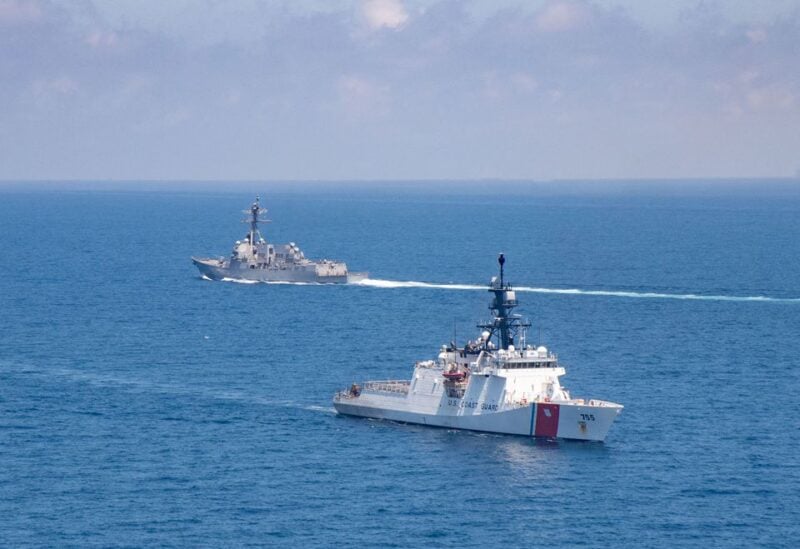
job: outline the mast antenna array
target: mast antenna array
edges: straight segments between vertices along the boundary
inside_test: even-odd
[[[260,206],[260,196],[257,196],[255,201],[248,210],[243,210],[244,213],[249,215],[241,222],[249,224],[250,229],[249,229],[247,237],[252,253],[255,254],[256,250],[256,244],[263,239],[263,238],[258,228],[258,223],[268,223],[271,221],[261,217],[266,214],[268,210]]]
[[[511,312],[517,305],[515,293],[510,284],[506,283],[504,279],[504,269],[505,259],[504,254],[500,253],[498,259],[500,271],[499,282],[495,277],[491,284],[489,290],[494,296],[489,307],[493,314],[493,323],[479,324],[478,327],[490,331],[489,337],[484,341],[484,345],[488,345],[489,341],[496,335],[500,349],[505,349],[514,344],[517,337],[520,332],[524,339],[524,331],[532,325],[528,322],[523,320],[521,316]]]

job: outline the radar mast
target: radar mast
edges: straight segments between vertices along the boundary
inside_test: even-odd
[[[515,294],[510,284],[506,283],[504,279],[504,269],[505,259],[504,254],[500,253],[498,259],[500,274],[499,278],[493,277],[488,291],[494,295],[489,307],[493,314],[493,322],[478,325],[478,327],[489,331],[489,336],[484,339],[484,345],[488,345],[493,337],[497,337],[499,349],[506,349],[515,344],[515,340],[520,332],[531,326],[529,322],[523,320],[521,315],[510,312],[518,305]]]
[[[248,223],[250,227],[248,234],[248,241],[250,245],[251,254],[255,255],[256,251],[256,244],[262,240],[263,238],[258,228],[258,222],[268,223],[271,221],[260,216],[266,215],[268,209],[260,207],[260,196],[257,196],[255,201],[248,210],[243,210],[244,213],[249,215],[241,222]]]

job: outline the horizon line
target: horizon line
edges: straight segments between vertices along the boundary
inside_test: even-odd
[[[0,178],[0,184],[41,183],[471,183],[483,183],[487,182],[541,184],[566,183],[679,183],[684,182],[737,183],[762,181],[781,182],[800,182],[800,172],[796,175],[772,176],[727,176],[647,177],[627,177],[613,178],[609,177],[587,178],[551,178],[547,179],[527,178],[482,177],[476,178],[439,177],[431,178],[345,178],[323,179],[306,178],[302,179],[278,178],[236,178],[232,179],[216,178],[201,179],[185,178],[36,178],[27,179]]]

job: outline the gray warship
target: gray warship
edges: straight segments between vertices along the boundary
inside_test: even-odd
[[[367,278],[368,272],[350,272],[344,262],[326,259],[318,260],[309,260],[294,242],[278,245],[267,242],[258,230],[259,223],[269,223],[263,217],[268,211],[260,206],[260,198],[256,197],[255,201],[249,209],[242,212],[248,215],[242,222],[249,224],[249,230],[243,240],[236,241],[230,257],[208,258],[192,257],[192,261],[204,277],[214,280],[228,279],[261,282],[344,283],[353,282]]]

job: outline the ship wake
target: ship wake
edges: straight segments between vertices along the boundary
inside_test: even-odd
[[[671,293],[644,291],[610,290],[595,290],[572,288],[552,288],[528,286],[515,286],[514,289],[519,292],[546,294],[581,296],[610,297],[637,299],[656,299],[731,302],[752,302],[794,304],[800,304],[800,298],[785,298],[765,296],[722,295],[691,293]],[[352,286],[360,286],[384,289],[429,289],[471,291],[486,291],[486,285],[453,283],[432,283],[420,281],[406,281],[365,278],[348,284]],[[313,285],[323,286],[327,284],[312,282],[269,281],[246,280],[225,277],[221,281],[243,284],[298,285],[304,286]],[[201,279],[211,281],[204,274]]]
[[[783,303],[788,304],[800,304],[800,298],[783,298],[764,296],[708,295],[704,294],[686,293],[636,292],[630,291],[571,289],[537,287],[527,286],[515,286],[514,289],[518,292],[565,295],[611,297],[638,299],[662,299],[708,301]],[[418,281],[399,281],[370,278],[351,283],[355,285],[387,289],[419,288],[426,289],[459,290],[475,290],[486,291],[486,285],[447,283],[430,283]]]

